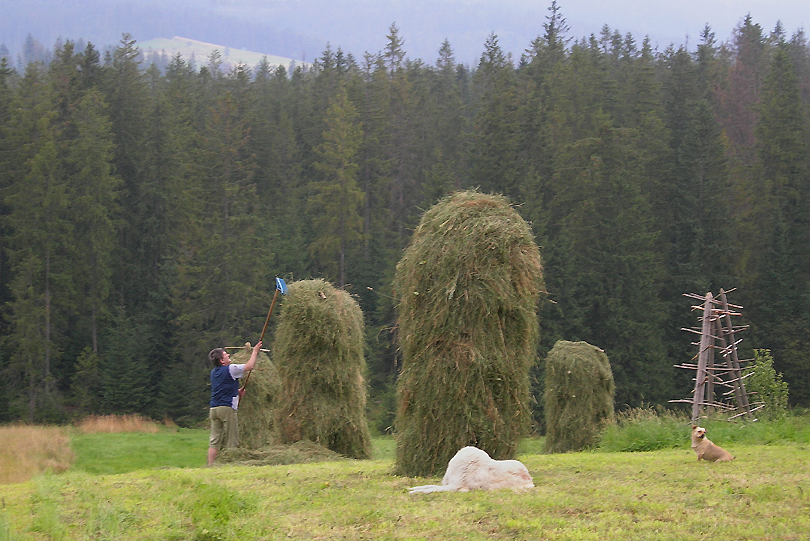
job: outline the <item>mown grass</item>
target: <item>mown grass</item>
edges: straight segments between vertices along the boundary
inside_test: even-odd
[[[71,446],[76,457],[72,469],[94,474],[108,475],[146,469],[164,467],[195,468],[205,466],[208,441],[208,432],[204,430],[181,429],[165,430],[154,433],[146,433],[142,432],[73,434],[71,438]]]
[[[690,449],[677,449],[639,453],[573,453],[558,455],[520,455],[534,477],[536,489],[516,493],[509,491],[409,495],[407,487],[440,480],[393,476],[391,460],[346,461],[284,466],[150,469],[118,475],[92,475],[79,471],[40,476],[27,483],[4,486],[6,539],[232,540],[285,539],[587,539],[599,540],[660,539],[805,539],[810,528],[810,468],[805,444],[746,445],[734,446],[737,461],[714,464],[696,461]]]
[[[393,476],[394,442],[391,437],[374,438],[375,460],[253,467],[225,465],[213,468],[193,467],[204,462],[207,431],[164,431],[140,435],[147,444],[137,448],[124,445],[134,434],[104,434],[98,442],[129,458],[116,458],[117,469],[138,468],[121,474],[91,474],[92,464],[112,460],[108,455],[83,456],[86,450],[76,446],[77,464],[86,463],[60,475],[44,474],[24,483],[0,485],[0,541],[45,539],[192,540],[325,539],[424,539],[675,540],[692,539],[777,540],[806,539],[810,526],[810,444],[806,439],[810,417],[750,425],[710,424],[710,435],[737,457],[733,463],[698,463],[686,437],[675,447],[649,452],[621,453],[602,450],[556,455],[542,455],[542,438],[523,441],[518,454],[534,477],[536,488],[522,493],[510,491],[409,495],[408,487],[441,480]],[[158,463],[141,462],[132,455],[153,453]],[[186,456],[184,465],[169,467],[170,455]],[[747,442],[751,438],[766,438],[762,444]],[[88,436],[72,434],[74,441]]]

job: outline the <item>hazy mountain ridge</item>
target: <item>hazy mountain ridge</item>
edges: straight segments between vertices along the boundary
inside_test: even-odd
[[[301,65],[302,63],[289,58],[255,52],[244,49],[235,49],[179,36],[171,38],[156,38],[138,43],[140,49],[148,63],[154,62],[161,69],[165,68],[175,56],[179,55],[186,61],[192,64],[197,69],[202,64],[208,63],[215,51],[219,53],[220,68],[228,72],[239,64],[244,64],[252,69],[265,60],[272,67],[281,66],[293,70],[295,65]]]
[[[322,48],[320,41],[256,20],[250,21],[222,14],[205,6],[196,8],[184,2],[168,0],[159,4],[148,0],[141,2],[124,1],[114,2],[92,0],[74,5],[70,2],[51,0],[41,0],[30,2],[21,2],[6,9],[0,24],[0,42],[6,46],[15,58],[22,52],[23,43],[29,33],[46,47],[52,47],[58,39],[82,40],[91,42],[101,49],[118,44],[123,33],[129,33],[140,42],[162,37],[187,36],[200,41],[219,44],[236,49],[245,49],[282,57],[301,59],[304,54],[314,57]]]

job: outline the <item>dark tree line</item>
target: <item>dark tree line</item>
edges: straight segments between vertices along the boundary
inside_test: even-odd
[[[600,34],[572,40],[556,2],[545,23],[520,60],[504,54],[492,34],[476,66],[456,64],[450,43],[443,43],[433,64],[408,57],[395,24],[383,51],[361,57],[327,47],[311,67],[238,66],[225,72],[216,54],[200,70],[178,56],[163,69],[147,64],[129,35],[109,54],[68,41],[57,45],[48,62],[30,62],[22,72],[0,63],[0,298],[3,304],[0,421],[58,422],[83,413],[139,413],[193,423],[206,413],[206,353],[213,347],[254,341],[261,329],[277,275],[292,280],[321,276],[355,294],[365,314],[372,403],[386,425],[397,367],[391,282],[396,264],[420,215],[443,195],[464,187],[505,194],[532,225],[543,259],[547,295],[541,303],[541,359],[557,340],[586,341],[606,350],[615,375],[617,406],[662,403],[687,394],[693,382],[672,366],[694,356],[691,338],[679,329],[696,323],[684,293],[736,288],[731,301],[745,306],[745,347],[770,349],[797,405],[810,405],[810,48],[802,31],[788,35],[781,23],[769,34],[747,16],[726,43],[718,43],[707,25],[695,49],[674,45],[661,52],[605,26]]]

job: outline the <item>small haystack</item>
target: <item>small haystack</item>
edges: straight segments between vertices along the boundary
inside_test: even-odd
[[[496,459],[513,458],[518,442],[531,428],[529,370],[535,362],[538,327],[536,308],[542,285],[541,258],[530,228],[504,197],[468,191],[449,195],[425,213],[397,267],[394,287],[398,300],[398,333],[402,355],[402,370],[398,381],[397,442],[396,472],[408,476],[438,476],[459,449],[472,444]]]
[[[347,293],[319,279],[295,282],[290,285],[279,318],[273,350],[281,384],[276,421],[282,443],[290,444],[302,440],[310,440],[347,457],[362,459],[371,457],[371,441],[365,413],[367,390],[363,376],[365,369],[363,315],[357,302]]]
[[[246,388],[246,394],[240,402],[238,410],[240,447],[248,449],[257,449],[277,443],[278,439],[275,424],[274,408],[280,392],[280,383],[278,373],[274,363],[265,352],[260,352],[257,358],[257,364],[251,375]],[[252,352],[252,346],[249,342],[244,347],[231,353],[231,359],[234,364],[244,364],[249,360]]]
[[[615,385],[608,357],[602,350],[585,342],[572,342],[559,340],[549,353],[546,360],[544,401],[547,432],[546,437],[546,451],[553,453],[581,450],[596,443],[602,430],[606,424],[615,422],[614,407]]]

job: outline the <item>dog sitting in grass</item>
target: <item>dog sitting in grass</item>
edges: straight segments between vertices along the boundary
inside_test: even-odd
[[[692,436],[692,447],[696,453],[698,461],[702,459],[708,461],[713,462],[720,461],[720,462],[733,460],[734,458],[730,453],[712,442],[705,436],[706,430],[705,428],[693,425]]]
[[[425,485],[410,488],[409,493],[425,493],[447,491],[455,491],[466,492],[472,490],[490,490],[506,488],[515,489],[525,489],[534,487],[533,480],[526,467],[520,462],[516,460],[494,460],[484,451],[472,446],[467,446],[458,451],[454,457],[450,460],[441,485]]]

